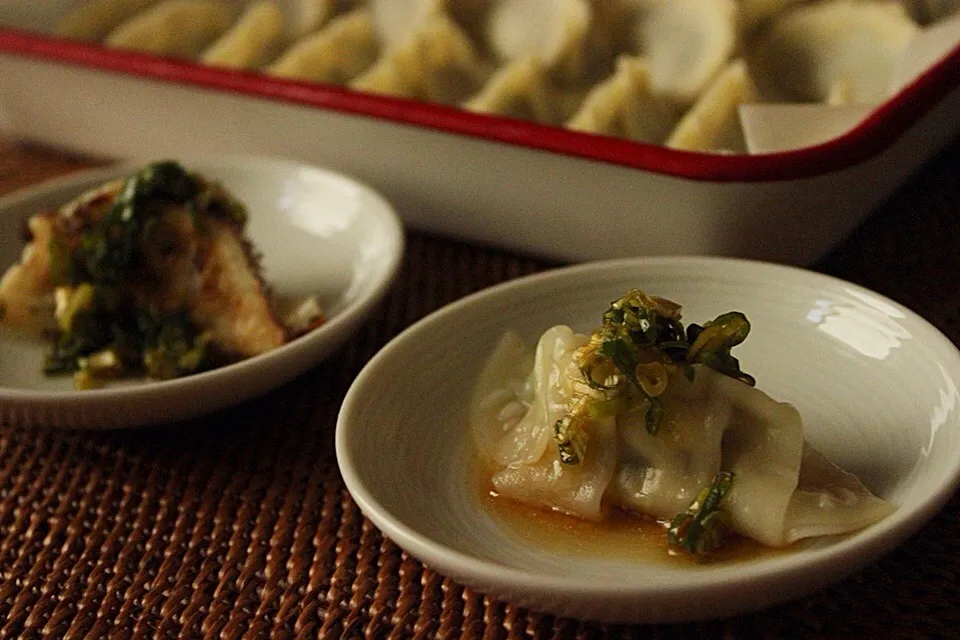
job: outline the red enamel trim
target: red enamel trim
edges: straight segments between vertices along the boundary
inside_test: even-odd
[[[697,180],[748,182],[799,179],[854,166],[882,152],[924,115],[960,85],[960,46],[884,104],[850,132],[820,145],[776,154],[730,156],[679,151],[660,146],[579,133],[510,119],[467,112],[454,108],[355,92],[343,88],[274,78],[251,72],[214,68],[199,64],[38,35],[17,30],[0,28],[0,52],[171,82],[350,113],[630,167],[643,170]]]

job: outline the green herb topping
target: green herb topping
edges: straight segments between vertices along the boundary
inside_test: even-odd
[[[232,219],[242,226],[246,221],[246,211],[242,204],[232,198],[220,187],[186,171],[180,164],[172,161],[163,161],[149,165],[126,180],[103,219],[82,233],[76,246],[64,246],[62,240],[56,240],[51,247],[51,275],[54,285],[74,285],[87,282],[110,286],[120,285],[140,264],[146,242],[155,230],[158,219],[170,205],[183,205],[195,215],[202,210]]]
[[[186,211],[195,230],[202,231],[201,213],[218,217],[242,226],[246,223],[246,209],[215,183],[209,182],[169,160],[152,164],[126,179],[102,218],[91,221],[78,233],[55,236],[50,245],[50,276],[55,289],[58,332],[53,349],[44,362],[44,372],[50,375],[74,373],[77,388],[95,387],[104,379],[136,371],[160,379],[179,377],[211,366],[208,337],[194,326],[185,309],[159,305],[151,299],[151,286],[158,288],[165,275],[156,273],[164,265],[165,253],[177,250],[173,233],[164,222],[164,215],[174,206]]]
[[[735,475],[722,470],[716,476],[711,485],[702,489],[686,511],[676,516],[671,523],[668,530],[668,542],[672,550],[688,553],[698,558],[703,558],[711,552],[721,547],[731,528],[729,515],[719,509],[719,505],[730,489]]]
[[[563,418],[554,424],[554,438],[557,443],[561,463],[578,464],[583,458],[586,440],[584,429],[591,415],[596,414],[599,405],[617,400],[616,407],[639,411],[648,433],[657,434],[665,412],[661,397],[667,388],[670,370],[679,369],[691,382],[694,377],[693,365],[702,364],[753,386],[755,379],[740,370],[739,361],[729,353],[733,347],[743,342],[751,330],[747,318],[740,312],[726,313],[703,325],[691,324],[685,328],[681,321],[681,307],[674,302],[633,289],[611,304],[603,316],[601,326],[591,334],[589,342],[578,350],[574,357],[591,392],[578,397]]]

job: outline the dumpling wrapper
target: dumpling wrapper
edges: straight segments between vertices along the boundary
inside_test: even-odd
[[[529,349],[514,335],[505,336],[480,375],[471,404],[471,430],[478,455],[494,469],[490,478],[498,494],[536,507],[556,509],[586,519],[601,519],[605,508],[620,507],[666,521],[683,512],[720,469],[733,472],[735,481],[720,506],[730,515],[735,531],[775,548],[806,537],[852,532],[879,520],[896,509],[893,505],[874,496],[851,474],[842,471],[805,443],[800,415],[793,406],[773,400],[763,392],[699,364],[692,384],[680,373],[672,374],[663,399],[665,414],[657,435],[648,434],[637,414],[625,413],[592,420],[586,429],[586,457],[582,465],[562,465],[552,436],[554,423],[563,416],[573,396],[586,388],[573,360],[573,352],[589,338],[560,325],[545,332],[535,348],[532,363]]]
[[[462,102],[479,90],[488,74],[485,67],[466,34],[445,13],[430,17],[412,37],[382,55],[372,67],[350,83],[350,87],[357,90],[454,105]]]
[[[312,34],[325,25],[330,18],[334,15],[338,7],[338,0],[281,0],[287,29],[286,37],[288,41],[294,42]]]
[[[577,113],[567,123],[567,128],[578,131],[620,137],[640,142],[662,144],[679,119],[679,112],[671,102],[653,95],[650,84],[649,68],[645,59],[625,56],[618,59],[616,71],[608,80],[599,84],[588,94]]]
[[[830,88],[825,101],[828,106],[842,106],[855,104],[856,98],[856,90],[854,81],[852,75],[848,73],[843,75],[834,82]]]
[[[666,141],[668,147],[691,151],[718,151],[732,153],[745,153],[746,146],[738,114],[739,105],[756,101],[757,93],[744,62],[738,59],[728,65],[706,89],[694,104],[683,116]]]
[[[653,437],[637,422],[618,425],[621,441],[621,463],[609,495],[613,504],[667,520],[685,509],[703,486],[707,486],[720,468],[733,472],[734,481],[721,506],[731,517],[734,530],[768,546],[783,547],[803,538],[848,533],[875,522],[894,511],[893,505],[872,495],[852,474],[845,473],[804,442],[801,417],[792,405],[775,401],[761,391],[698,364],[693,385],[680,375],[672,377],[663,401],[667,412],[660,430]]]
[[[272,59],[280,49],[285,39],[285,30],[283,14],[274,0],[260,0],[248,6],[236,23],[204,52],[201,59],[206,64],[237,68],[253,69],[261,67]]]
[[[650,67],[651,86],[655,94],[663,96],[683,105],[691,104],[730,58],[737,44],[738,22],[738,8],[734,0],[641,0],[635,32],[636,44],[639,54],[647,59]]]
[[[860,2],[849,0],[834,0],[829,2],[799,6],[774,19],[747,47],[747,59],[756,84],[763,98],[770,101],[793,102],[826,102],[839,82],[852,82],[852,102],[860,104],[876,104],[885,99],[896,59],[920,29],[899,3],[886,1]]]
[[[229,5],[213,0],[167,0],[135,16],[110,33],[104,44],[110,47],[135,50],[154,54],[188,58],[197,58],[205,48],[229,29],[233,21],[233,11]]]
[[[444,12],[444,0],[370,0],[369,5],[378,37],[385,49],[401,45],[416,34],[423,25],[432,17]]]
[[[334,19],[323,29],[293,45],[267,68],[267,73],[275,76],[341,85],[345,85],[372,65],[376,60],[380,50],[370,10],[358,9]]]
[[[557,109],[551,96],[548,71],[539,60],[533,57],[528,57],[508,63],[494,73],[479,93],[471,98],[462,105],[465,109],[479,113],[494,114],[546,124],[554,124],[557,120]]]
[[[468,34],[475,45],[483,44],[483,31],[490,6],[494,0],[369,0],[368,5],[373,14],[378,34],[384,47],[388,48],[400,45],[415,34],[432,16],[445,15],[451,18]]]
[[[530,464],[541,458],[552,440],[552,425],[563,416],[574,392],[572,381],[576,367],[572,352],[587,342],[586,336],[575,334],[569,327],[558,326],[547,330],[541,337],[534,352],[516,334],[507,333],[501,340],[476,384],[472,405],[472,424],[475,441],[484,457],[500,466]]]
[[[593,14],[592,5],[586,0],[500,0],[491,9],[487,25],[487,42],[490,49],[500,60],[505,62],[533,56],[538,59],[564,82],[577,82],[583,75],[587,65],[586,55]]]
[[[57,36],[86,41],[98,41],[106,37],[109,33],[129,19],[156,3],[157,0],[88,0],[81,3],[56,23],[53,33]]]
[[[616,467],[617,449],[616,428],[613,418],[593,425],[588,453],[581,465],[573,467],[561,464],[553,440],[553,424],[562,417],[574,391],[572,384],[573,352],[586,342],[586,336],[575,334],[569,327],[559,326],[548,330],[541,338],[531,362],[529,347],[513,334],[504,336],[476,386],[471,419],[475,440],[483,456],[497,467],[491,478],[493,487],[500,495],[543,508],[556,509],[586,519],[599,520],[603,514],[602,498]]]

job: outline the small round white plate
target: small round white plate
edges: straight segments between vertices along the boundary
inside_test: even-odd
[[[808,271],[756,262],[703,258],[650,258],[579,265],[522,279],[484,290],[434,313],[402,333],[369,362],[347,394],[337,422],[336,451],[344,481],[364,513],[392,540],[434,569],[478,590],[542,612],[617,622],[665,622],[727,616],[802,596],[863,566],[900,543],[934,515],[954,491],[960,478],[960,354],[953,344],[923,319],[895,302],[857,286]],[[610,558],[555,551],[533,537],[522,536],[485,508],[467,460],[470,450],[466,409],[476,377],[504,330],[514,330],[532,344],[551,325],[568,324],[580,332],[595,329],[609,303],[633,287],[680,302],[685,322],[703,322],[731,309],[745,312],[754,326],[749,339],[735,351],[745,370],[757,377],[759,389],[799,407],[808,441],[842,467],[858,475],[871,490],[899,506],[895,514],[850,536],[819,539],[786,552],[714,565]]]
[[[315,365],[349,337],[385,294],[398,271],[403,251],[403,229],[392,207],[371,188],[331,171],[284,160],[252,157],[206,156],[177,158],[187,167],[219,181],[248,206],[248,234],[261,254],[265,277],[278,296],[300,298],[316,294],[329,319],[315,330],[265,354],[210,371],[168,381],[138,380],[94,390],[75,391],[70,377],[45,377],[40,370],[46,344],[6,332],[0,334],[0,419],[9,424],[27,424],[96,429],[127,427],[184,419],[242,401],[277,386]],[[79,194],[110,179],[129,175],[145,164],[140,162],[85,172],[32,187],[0,199],[0,269],[19,260],[25,219],[40,210],[58,207]]]

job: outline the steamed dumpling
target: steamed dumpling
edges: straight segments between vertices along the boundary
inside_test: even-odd
[[[918,31],[918,26],[910,18],[900,3],[887,1],[863,2],[852,0],[833,0],[829,2],[799,6],[774,19],[748,48],[748,62],[762,96],[768,100],[791,102],[825,102],[840,81],[852,82],[853,103],[876,104],[886,97],[895,60]]]
[[[534,352],[515,334],[507,333],[491,357],[476,386],[472,424],[475,439],[483,456],[500,466],[531,464],[542,457],[552,441],[552,425],[563,416],[573,396],[576,364],[573,360],[573,351],[587,343],[587,336],[575,334],[569,327],[556,326],[543,333]]]
[[[497,71],[486,83],[481,91],[462,105],[465,109],[479,113],[494,114],[546,124],[553,123],[557,120],[557,108],[551,95],[548,71],[539,60],[533,57],[527,57],[507,64]]]
[[[266,70],[270,74],[281,77],[344,85],[353,79],[374,63],[380,50],[370,11],[365,9],[358,9],[334,19],[322,30],[301,40],[286,51]]]
[[[54,29],[54,34],[63,37],[88,41],[97,41],[105,37],[114,29],[130,18],[143,11],[158,0],[89,0],[79,4],[74,10],[66,14],[56,25]]]
[[[234,25],[210,47],[203,54],[202,61],[208,64],[238,68],[259,68],[274,57],[284,41],[285,33],[283,16],[276,2],[269,0],[259,0],[248,7]]]
[[[873,495],[854,474],[844,471],[811,446],[805,444],[802,455],[797,487],[791,496],[785,515],[782,540],[786,545],[805,538],[827,535],[837,535],[860,529],[876,522],[893,512],[895,507],[888,502]]]
[[[691,104],[731,57],[737,43],[737,6],[734,0],[643,0],[640,4],[635,35],[638,52],[649,61],[651,85],[654,92],[682,104]]]
[[[736,478],[723,502],[735,530],[768,546],[785,546],[803,538],[841,533],[859,529],[891,513],[892,505],[872,495],[854,476],[842,471],[804,442],[800,416],[791,405],[774,401],[761,391],[705,367],[698,366],[694,383],[689,385],[683,377],[672,381],[664,403],[667,409],[664,425],[655,437],[647,433],[640,424],[620,424],[621,462],[609,493],[612,503],[662,519],[669,519],[685,509],[703,486],[707,486],[722,465]]]
[[[756,101],[756,91],[743,60],[733,62],[711,83],[694,104],[684,115],[666,141],[666,146],[689,151],[716,151],[745,153],[745,144],[738,113],[739,105]]]
[[[567,124],[568,128],[579,131],[621,137],[640,142],[662,144],[678,120],[678,111],[671,103],[654,95],[651,90],[648,65],[644,59],[625,56],[618,60],[616,72],[606,81],[598,85],[589,93],[578,111]]]
[[[500,0],[491,8],[487,28],[487,41],[494,54],[504,62],[532,56],[539,60],[564,80],[575,81],[584,74],[586,63],[586,52],[593,14],[592,8],[588,0]]]
[[[486,76],[484,65],[465,33],[446,15],[441,14],[430,17],[414,35],[400,45],[388,51],[369,69],[351,83],[351,88],[358,90],[410,98],[445,104],[458,104],[477,92]]]
[[[896,507],[870,493],[854,476],[841,470],[805,442],[800,415],[792,405],[775,401],[755,388],[703,365],[694,365],[693,382],[674,370],[660,399],[664,410],[657,433],[649,434],[641,414],[628,408],[590,413],[589,424],[583,431],[586,455],[580,464],[562,464],[553,435],[554,426],[581,394],[596,393],[587,386],[573,354],[590,339],[562,325],[545,331],[532,353],[516,335],[506,334],[481,374],[471,403],[471,429],[477,452],[490,469],[493,488],[500,495],[533,506],[558,510],[585,519],[600,519],[610,507],[618,507],[667,522],[684,511],[721,470],[733,473],[733,482],[722,503],[734,530],[769,546],[784,546],[806,537],[837,534],[858,530],[890,514]]]
[[[599,425],[591,440],[591,452],[580,466],[561,465],[552,436],[552,425],[562,417],[575,392],[573,352],[588,341],[586,336],[576,334],[567,327],[559,326],[549,330],[542,336],[532,358],[527,346],[512,333],[504,337],[477,385],[471,423],[475,440],[483,456],[496,467],[490,482],[500,495],[542,508],[557,509],[581,518],[596,520],[601,518],[603,493],[612,479],[616,463],[616,430],[612,419]]]
[[[112,32],[104,42],[107,46],[163,55],[191,58],[195,58],[217,38],[229,29],[233,20],[233,13],[229,5],[213,0],[166,0],[127,21]]]
[[[666,410],[660,430],[653,436],[629,414],[621,423],[619,433],[623,454],[610,493],[612,503],[667,521],[686,509],[703,486],[708,486],[721,468],[733,472],[736,480],[725,500],[726,509],[733,518],[735,530],[771,546],[783,546],[783,519],[791,496],[796,487],[804,441],[799,414],[792,406],[774,401],[752,387],[699,365],[692,384],[680,375],[670,381],[662,401]]]

